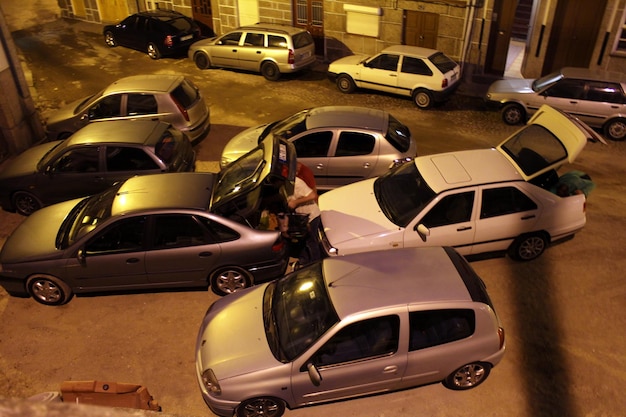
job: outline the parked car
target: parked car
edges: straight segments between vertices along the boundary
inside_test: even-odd
[[[277,280],[219,300],[210,307],[201,325],[196,344],[196,372],[203,398],[213,412],[221,416],[281,416],[285,409],[440,382],[451,390],[464,390],[476,387],[485,381],[493,367],[499,363],[505,352],[505,334],[483,282],[461,256],[453,248],[410,248],[392,252],[360,254],[325,259]]]
[[[48,138],[52,140],[65,139],[80,128],[91,122],[107,120],[142,119],[158,119],[170,123],[187,134],[194,143],[202,139],[210,128],[210,112],[198,87],[189,79],[181,75],[172,75],[157,74],[129,76],[118,80],[99,92],[71,103],[50,115],[46,123]]]
[[[210,173],[174,173],[133,177],[91,197],[72,200],[41,209],[29,217],[9,236],[0,253],[0,284],[13,296],[32,296],[37,302],[48,305],[60,305],[68,302],[75,293],[171,288],[204,288],[208,286],[219,295],[229,294],[257,283],[282,276],[286,270],[289,254],[280,231],[259,230],[249,222],[263,195],[268,193],[281,195],[291,193],[295,176],[295,153],[288,143],[268,139],[257,148],[218,174]]]
[[[296,72],[311,66],[316,61],[314,40],[310,33],[304,29],[291,26],[265,23],[259,23],[255,25],[240,27],[221,36],[198,41],[189,48],[188,57],[193,60],[198,68],[206,69],[214,67],[231,68],[259,72],[268,80],[275,81],[279,79],[281,74]]]
[[[66,140],[49,142],[30,148],[7,163],[0,172],[0,204],[6,211],[16,211],[23,215],[30,215],[43,206],[100,192],[117,182],[139,174],[193,171],[195,164],[195,153],[187,136],[165,122],[145,120],[123,120],[89,124]]]
[[[411,97],[418,107],[424,109],[431,107],[433,103],[445,101],[455,90],[458,86],[460,81],[460,66],[443,53],[433,49],[404,45],[396,45],[386,48],[374,56],[354,55],[341,58],[332,62],[327,69],[330,80],[335,82],[339,90],[344,93],[352,93],[358,87]]]
[[[573,162],[589,140],[599,138],[589,127],[560,111],[544,106],[534,116],[529,123],[495,148],[470,150],[422,156],[379,177],[358,182],[321,195],[319,201],[321,212],[321,242],[329,255],[344,255],[359,252],[393,248],[446,245],[455,247],[463,256],[490,252],[507,251],[512,258],[525,261],[538,258],[549,243],[571,237],[586,224],[585,195],[561,197],[549,190],[558,183],[557,169],[561,164]]]
[[[154,10],[140,12],[127,17],[119,23],[114,25],[106,25],[103,29],[104,42],[110,47],[122,46],[145,52],[151,59],[158,59],[165,56],[180,55],[185,55],[190,45],[201,38],[201,30],[199,25],[192,19],[178,12],[170,10]]]
[[[318,189],[327,190],[356,181],[381,175],[393,166],[410,160],[416,156],[416,143],[408,127],[386,111],[350,106],[327,106],[304,110],[272,123],[250,128],[237,135],[228,142],[223,150],[220,163],[224,167],[256,145],[260,141],[269,136],[277,136],[291,141],[295,146],[299,160],[313,171]]]
[[[491,84],[486,95],[487,106],[501,109],[504,122],[511,125],[523,123],[541,106],[546,104],[574,115],[590,126],[601,129],[607,137],[613,140],[626,140],[626,74],[619,72],[609,72],[584,68],[567,67],[538,79],[509,79],[499,80]]]

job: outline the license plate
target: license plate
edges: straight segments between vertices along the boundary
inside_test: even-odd
[[[191,35],[188,35],[181,37],[181,41],[184,41],[182,42],[189,40],[193,38],[193,34],[189,34]]]
[[[457,75],[455,72],[451,77],[451,81],[453,81],[457,79]]]

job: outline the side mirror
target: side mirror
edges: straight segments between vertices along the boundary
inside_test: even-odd
[[[77,253],[77,258],[79,262],[79,263],[84,264],[85,262],[86,257],[85,253],[84,248],[80,248]]]
[[[313,363],[309,363],[305,366],[307,366],[307,370],[312,383],[316,386],[320,386],[322,379],[321,375],[318,370]]]
[[[426,241],[428,236],[430,236],[430,230],[425,225],[421,224],[419,224],[415,229],[418,234],[423,241],[425,242]]]
[[[91,117],[89,113],[84,113],[80,118],[81,121],[89,121],[89,120],[93,118]]]

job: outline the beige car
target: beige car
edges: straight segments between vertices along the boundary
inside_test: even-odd
[[[241,27],[218,37],[199,41],[191,45],[187,56],[193,60],[198,68],[205,69],[214,67],[231,68],[259,72],[267,79],[271,81],[277,81],[283,73],[290,73],[302,70],[313,64],[316,60],[314,40],[309,32],[303,29],[285,25],[260,23],[255,25]]]

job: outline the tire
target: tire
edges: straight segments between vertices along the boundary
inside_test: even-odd
[[[110,47],[115,47],[118,45],[115,39],[115,38],[114,34],[110,31],[106,31],[108,32],[105,32],[104,37],[105,44]]]
[[[282,416],[285,410],[285,403],[281,400],[269,397],[262,397],[244,401],[236,408],[235,412],[237,417],[278,417]]]
[[[508,251],[511,258],[520,261],[529,261],[538,258],[544,251],[547,246],[548,240],[544,234],[536,233],[519,236],[510,246]]]
[[[509,125],[515,125],[520,124],[525,122],[526,117],[526,113],[523,107],[518,104],[511,103],[504,106],[502,110],[502,118],[505,123]]]
[[[261,65],[261,73],[267,80],[272,81],[277,81],[281,76],[281,74],[276,64],[272,62],[266,62]]]
[[[12,202],[13,206],[18,213],[25,216],[28,216],[38,210],[43,206],[41,202],[37,197],[30,193],[25,191],[18,191],[13,194],[12,198]]]
[[[336,85],[339,90],[340,91],[345,94],[349,94],[355,91],[356,85],[352,78],[346,74],[342,74],[337,77],[336,81]]]
[[[417,107],[421,109],[427,109],[432,107],[433,101],[432,94],[428,90],[424,89],[417,89],[413,94],[413,100]]]
[[[608,121],[604,126],[604,134],[610,139],[616,141],[623,141],[626,137],[626,119],[621,119],[613,119]]]
[[[452,390],[467,390],[476,387],[485,381],[489,375],[491,368],[491,364],[479,362],[475,362],[463,366],[452,373],[442,382],[445,387]]]
[[[154,43],[151,42],[147,44],[146,48],[146,52],[150,58],[156,60],[160,58],[161,54],[158,48]]]
[[[202,70],[211,68],[211,66],[209,58],[205,53],[201,52],[197,52],[194,56],[194,62],[198,68]]]
[[[27,290],[34,300],[44,305],[55,306],[64,304],[70,301],[73,296],[71,288],[64,282],[56,277],[44,275],[36,275],[29,278],[27,282]]]
[[[212,291],[218,295],[223,296],[234,293],[238,291],[251,286],[252,284],[252,278],[250,273],[239,267],[232,266],[218,269],[212,275],[210,279],[210,284]]]

